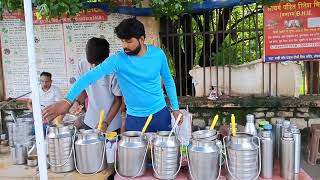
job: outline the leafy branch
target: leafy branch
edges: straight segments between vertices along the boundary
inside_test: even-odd
[[[88,2],[92,2],[107,3],[111,8],[120,4],[129,4],[134,6],[141,7],[142,1],[144,0],[33,0],[33,4],[36,10],[36,15],[38,19],[42,19],[44,17],[48,19],[55,17],[61,17],[62,15],[73,16],[80,11],[84,9],[83,3]],[[159,16],[168,15],[173,16],[180,15],[183,13],[187,12],[188,8],[191,3],[200,3],[204,0],[149,0],[149,6],[153,9],[155,16]],[[8,11],[10,12],[18,10],[23,10],[23,0],[0,0],[0,17],[2,17],[3,12]],[[264,5],[269,5],[274,2],[278,2],[281,0],[257,0],[258,3]]]

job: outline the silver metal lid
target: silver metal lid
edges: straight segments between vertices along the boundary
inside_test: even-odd
[[[246,117],[247,122],[254,122],[255,118],[254,120],[254,115],[250,114],[247,114]]]
[[[297,128],[291,128],[291,132],[294,134],[300,134],[300,130]]]
[[[293,136],[294,135],[290,132],[284,132],[283,137],[286,138],[292,138]]]
[[[297,125],[293,123],[291,123],[290,126],[291,129],[297,129]]]

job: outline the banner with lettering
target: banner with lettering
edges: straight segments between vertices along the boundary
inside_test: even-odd
[[[320,59],[320,0],[290,0],[292,1],[273,4],[264,8],[264,27],[265,53],[264,62],[292,61],[309,60],[316,60]]]

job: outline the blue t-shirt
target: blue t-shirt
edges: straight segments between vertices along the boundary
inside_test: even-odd
[[[147,45],[147,49],[144,55],[140,56],[129,56],[122,50],[107,58],[104,62],[85,74],[74,84],[65,97],[71,101],[72,101],[89,85],[104,76],[113,73],[117,76],[118,83],[124,97],[127,109],[127,113],[132,116],[143,117],[153,114],[161,110],[166,104],[163,90],[161,86],[161,82],[160,75],[163,81],[173,110],[178,110],[179,108],[176,91],[176,87],[172,78],[165,53],[159,48],[152,45]]]

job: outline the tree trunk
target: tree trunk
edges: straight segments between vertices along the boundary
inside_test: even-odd
[[[306,85],[305,90],[307,94],[319,94],[319,62],[305,62],[305,66],[306,66],[305,70],[306,70],[305,74],[306,78]]]

